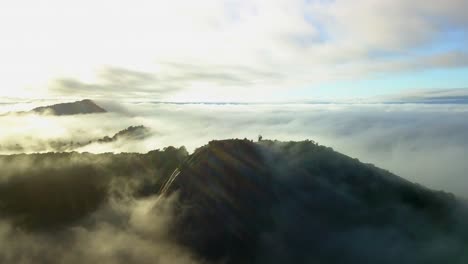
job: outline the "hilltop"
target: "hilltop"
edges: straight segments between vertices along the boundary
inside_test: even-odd
[[[212,261],[228,260],[227,263],[436,263],[467,261],[466,246],[468,242],[468,211],[452,194],[432,190],[404,179],[370,164],[366,164],[311,141],[297,142],[284,142],[264,140],[257,143],[246,140],[225,140],[211,142],[195,151],[180,168],[177,177],[170,180],[166,195],[177,193],[180,204],[173,230],[180,243],[195,250],[199,254]],[[448,248],[445,243],[452,243]]]
[[[67,103],[62,103],[46,106],[36,107],[29,112],[44,114],[48,114],[60,116],[65,115],[89,114],[96,113],[103,113],[108,112],[93,101],[89,99],[84,100]]]
[[[189,154],[184,148],[169,147],[144,154],[131,153],[113,154],[68,153],[20,154],[0,157],[3,174],[0,183],[0,217],[29,234],[49,238],[66,237],[70,246],[66,254],[75,254],[74,250],[81,241],[74,238],[76,230],[87,230],[91,240],[110,227],[113,233],[140,239],[140,246],[151,249],[165,243],[185,249],[203,263],[382,263],[386,264],[467,263],[468,227],[468,210],[465,204],[449,193],[432,190],[369,164],[364,163],[311,141],[294,142],[235,140],[212,141]],[[44,252],[37,250],[36,255],[43,257],[45,263],[61,263],[60,257],[47,254],[52,248],[44,247]],[[142,263],[138,255],[128,255],[127,263]],[[113,254],[126,254],[123,247]]]

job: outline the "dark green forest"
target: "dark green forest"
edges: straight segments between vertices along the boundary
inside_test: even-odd
[[[188,155],[187,151],[183,148],[168,147],[162,150],[151,151],[145,154],[131,153],[112,154],[114,153],[97,154],[72,152],[37,154],[21,154],[5,156],[0,156],[0,163],[2,167],[2,175],[0,179],[0,207],[2,216],[11,218],[17,223],[23,226],[38,228],[57,228],[81,219],[95,210],[111,195],[117,194],[127,188],[135,197],[155,194],[160,189],[164,177],[172,172]]]
[[[467,262],[468,230],[468,210],[466,204],[449,193],[433,190],[406,180],[376,166],[364,163],[309,140],[300,142],[236,140],[212,141],[189,154],[185,148],[169,147],[144,154],[130,153],[113,154],[65,153],[25,154],[0,156],[0,220],[9,222],[11,236],[21,234],[66,244],[73,248],[83,244],[76,236],[76,230],[88,230],[92,242],[94,234],[110,228],[118,234],[141,239],[139,247],[111,248],[111,256],[125,254],[126,258],[114,258],[127,263],[156,263],[154,250],[162,245],[170,244],[188,251],[188,255],[199,263],[445,263],[463,264]],[[43,251],[50,251],[52,246],[43,246],[36,255],[44,263],[61,263],[76,251],[58,252],[59,256],[42,255]],[[5,263],[14,262],[25,252],[17,251],[4,255],[0,249],[0,260]],[[152,201],[150,210],[143,215],[137,214],[140,205]],[[89,262],[92,252],[85,251],[76,262]],[[141,228],[160,230],[157,234],[150,232],[139,232]],[[141,254],[142,249],[152,253]],[[106,257],[100,256],[99,260],[106,261]],[[135,216],[140,224],[135,226]]]

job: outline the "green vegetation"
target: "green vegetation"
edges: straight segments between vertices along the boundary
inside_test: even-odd
[[[101,154],[79,153],[74,152],[70,153],[23,154],[4,156],[0,156],[0,163],[2,167],[2,174],[0,178],[0,211],[2,216],[13,219],[17,223],[26,227],[41,228],[55,228],[79,220],[95,210],[108,198],[111,191],[117,193],[129,188],[132,195],[141,196],[157,193],[161,186],[163,177],[171,173],[188,155],[187,151],[183,148],[168,147],[163,150],[155,150],[145,154],[129,153],[115,154],[109,153]]]
[[[54,231],[63,231],[67,242],[73,245],[81,243],[73,235],[72,227],[83,227],[92,234],[101,230],[120,230],[131,237],[141,239],[154,248],[154,241],[161,243],[161,234],[153,230],[161,230],[171,238],[162,243],[176,243],[209,263],[329,263],[382,263],[386,264],[441,263],[463,264],[467,262],[466,246],[468,242],[468,208],[451,194],[432,190],[410,182],[391,173],[334,151],[313,141],[293,142],[272,141],[263,138],[257,142],[246,140],[232,140],[212,141],[189,155],[184,147],[179,148],[169,147],[144,154],[130,153],[113,154],[67,153],[25,154],[0,156],[0,218],[32,234],[40,234],[60,240]],[[135,204],[151,204],[156,198],[170,203],[152,204],[152,210],[137,216],[137,222],[131,222]],[[120,207],[106,206],[117,201]],[[118,208],[131,211],[124,214]]]

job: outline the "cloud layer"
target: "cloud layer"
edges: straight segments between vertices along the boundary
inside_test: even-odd
[[[184,145],[191,151],[213,139],[244,138],[256,139],[259,134],[267,138],[283,140],[313,139],[324,145],[330,146],[341,152],[389,170],[408,179],[421,183],[430,187],[454,192],[461,196],[465,195],[464,187],[468,183],[466,158],[468,146],[467,128],[468,109],[465,104],[270,104],[174,104],[152,103],[131,103],[117,106],[113,103],[97,102],[112,112],[104,114],[63,117],[41,116],[36,115],[16,116],[12,115],[0,117],[1,123],[5,124],[0,139],[3,153],[46,151],[52,151],[53,141],[68,142],[73,141],[78,142],[110,136],[121,130],[133,125],[143,125],[151,130],[151,136],[140,140],[120,140],[103,144],[97,142],[74,150],[94,152],[145,152],[170,145],[179,146]],[[15,144],[21,145],[22,149],[14,149]],[[6,146],[13,147],[9,151]]]
[[[432,191],[404,180],[388,172],[362,163],[311,141],[291,142],[230,140],[212,142],[201,148],[189,159],[185,149],[168,148],[144,154],[100,154],[56,153],[29,155],[0,156],[2,171],[0,182],[0,262],[9,263],[187,263],[282,263],[293,260],[298,263],[319,262],[336,263],[369,261],[387,263],[439,263],[447,260],[453,263],[465,263],[468,256],[465,250],[468,234],[466,222],[467,207],[450,194]]]
[[[89,225],[77,225],[61,230],[54,235],[50,232],[24,232],[7,221],[0,220],[0,240],[3,245],[0,251],[0,260],[5,263],[17,263],[21,264],[36,263],[166,263],[175,263],[188,264],[201,263],[189,252],[171,241],[167,232],[167,227],[171,219],[171,201],[151,197],[144,199],[115,202],[105,206],[93,213],[92,218]]]

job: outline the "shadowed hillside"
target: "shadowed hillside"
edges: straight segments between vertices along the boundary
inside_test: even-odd
[[[63,103],[46,106],[38,107],[31,110],[33,112],[43,114],[48,114],[60,116],[63,115],[89,114],[94,113],[103,113],[108,112],[99,106],[91,100],[86,99],[84,100],[68,103]]]
[[[169,147],[162,150],[151,151],[146,154],[128,153],[116,154],[108,153],[102,154],[78,153],[74,152],[70,153],[22,154],[6,156],[0,156],[0,164],[2,168],[2,174],[0,178],[0,216],[9,218],[19,225],[34,229],[53,228],[61,227],[79,220],[93,212],[112,195],[124,195],[120,192],[130,192],[124,194],[138,197],[153,194],[160,189],[164,175],[170,174],[188,155],[184,147],[179,149]]]
[[[467,211],[462,209],[451,194],[433,191],[407,181],[388,172],[338,153],[329,148],[310,142],[290,142],[262,141],[255,143],[245,140],[214,141],[197,150],[181,168],[181,172],[169,188],[169,192],[178,191],[181,203],[177,223],[173,228],[180,242],[194,249],[203,256],[215,261],[226,260],[230,263],[445,263],[462,263],[467,260],[466,246],[468,241]]]
[[[20,237],[11,249],[0,249],[0,263],[18,263],[19,259],[32,259],[40,263],[73,263],[103,262],[108,263],[158,263],[160,257],[171,263],[401,263],[446,263],[463,264],[468,262],[468,209],[451,194],[431,190],[403,179],[389,172],[361,162],[312,141],[294,142],[234,140],[211,141],[189,156],[185,149],[170,147],[145,154],[125,153],[120,154],[58,153],[0,156],[2,172],[0,179],[0,232],[0,242],[4,243],[11,237]],[[25,245],[31,245],[34,255],[29,255]]]
[[[36,152],[43,152],[47,150],[52,150],[57,152],[72,151],[85,146],[95,143],[102,144],[111,143],[119,141],[131,141],[133,142],[144,139],[151,136],[152,132],[150,128],[140,125],[138,126],[130,126],[116,133],[112,136],[105,136],[101,138],[97,139],[93,139],[81,141],[72,141],[58,140],[44,141],[36,140],[34,146],[29,146],[25,147],[19,144],[13,142],[9,144],[5,145],[0,145],[0,152],[3,151],[7,152],[20,153],[24,152],[26,150]]]
[[[140,140],[145,138],[149,136],[151,132],[150,129],[142,125],[138,126],[131,126],[125,129],[120,131],[113,136],[111,137],[106,136],[101,139],[96,140],[99,143],[105,143],[114,142],[118,140]]]

